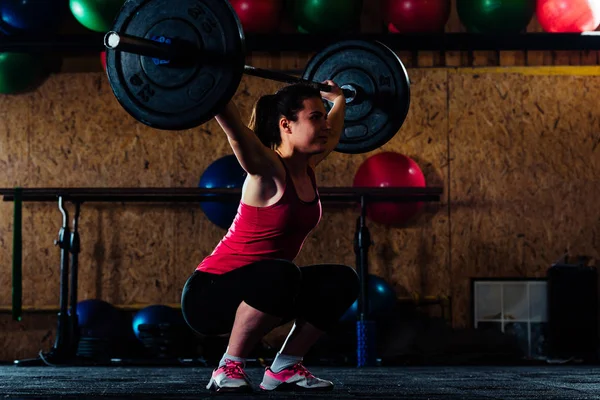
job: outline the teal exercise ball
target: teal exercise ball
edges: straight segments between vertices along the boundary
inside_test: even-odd
[[[369,318],[377,319],[379,317],[392,310],[396,303],[397,299],[395,291],[391,285],[382,278],[372,274],[369,274],[368,283],[368,298],[369,306],[368,308]],[[356,321],[358,316],[358,299],[351,306],[343,315],[339,321],[346,322]]]
[[[167,324],[180,327],[186,325],[181,312],[171,307],[163,305],[151,305],[140,310],[133,316],[132,324],[133,332],[138,339],[142,339],[142,335],[141,333],[143,329],[139,329],[141,325],[162,325]]]
[[[456,6],[459,18],[462,23],[469,32],[476,33],[488,33],[492,34],[505,33],[518,33],[525,30],[535,13],[536,7],[536,0],[457,0]]]
[[[0,53],[0,94],[19,94],[34,90],[46,79],[45,70],[44,59],[39,55],[24,53]]]
[[[341,1],[333,0],[291,0],[290,5],[292,18],[299,32],[314,33],[342,33],[350,31],[358,31],[360,27],[360,19],[363,7],[363,0],[345,0]]]
[[[120,11],[125,1],[126,0],[70,0],[70,10],[77,21],[86,28],[96,32],[106,33],[112,29],[113,23]]]

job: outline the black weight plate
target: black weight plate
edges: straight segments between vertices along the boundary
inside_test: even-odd
[[[346,105],[345,123],[344,131],[336,148],[337,152],[354,154],[369,152],[387,143],[398,131],[406,119],[410,105],[410,81],[404,65],[395,53],[382,43],[356,40],[349,40],[333,44],[317,54],[310,60],[303,75],[304,79],[320,82],[330,79],[340,86],[351,85],[359,88],[357,98]]]
[[[184,40],[195,43],[199,48],[227,58],[229,62],[211,62],[185,67],[177,67],[156,59],[118,51],[107,50],[107,71],[113,92],[120,103],[127,112],[142,123],[158,129],[171,130],[183,130],[199,126],[214,117],[230,100],[237,90],[242,79],[245,61],[245,40],[241,25],[228,0],[128,0],[123,6],[115,21],[113,30],[119,33],[154,40]]]

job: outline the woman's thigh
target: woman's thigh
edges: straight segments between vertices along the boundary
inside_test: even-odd
[[[301,273],[295,264],[282,260],[269,260],[250,264],[227,273],[219,275],[195,271],[185,284],[182,296],[182,310],[187,323],[194,330],[199,333],[209,335],[230,333],[234,322],[237,309],[242,301],[267,314],[278,316],[283,316],[292,307],[300,286]]]

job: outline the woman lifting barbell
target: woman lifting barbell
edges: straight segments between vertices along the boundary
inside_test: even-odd
[[[324,333],[335,324],[357,298],[359,289],[358,276],[351,267],[333,264],[297,267],[293,262],[309,233],[318,225],[322,211],[315,178],[314,169],[337,145],[344,126],[345,100],[342,90],[333,81],[327,80],[332,92],[323,92],[304,84],[295,84],[283,88],[275,94],[262,97],[256,102],[249,128],[243,124],[236,106],[231,101],[217,117],[240,164],[247,173],[237,214],[227,233],[211,254],[202,261],[185,285],[182,296],[182,309],[187,322],[194,331],[205,335],[230,334],[227,350],[213,373],[207,388],[214,391],[251,391],[251,385],[244,371],[245,359],[266,333],[281,324],[295,320],[287,338],[270,367],[266,368],[260,388],[264,390],[329,390],[334,387],[332,382],[315,377],[302,365],[303,357]],[[323,99],[333,103],[328,114]]]

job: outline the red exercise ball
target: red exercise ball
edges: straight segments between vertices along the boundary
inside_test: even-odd
[[[545,32],[555,33],[577,33],[596,30],[600,24],[600,0],[537,0],[537,18]]]
[[[355,176],[353,186],[358,187],[425,187],[426,183],[424,175],[416,162],[407,156],[393,152],[382,152],[368,158],[360,166]],[[391,202],[375,202],[367,204],[367,216],[376,222],[388,225],[402,225],[414,217],[424,207],[422,202],[411,203]]]
[[[385,21],[389,32],[394,33],[410,33],[443,32],[449,17],[451,9],[451,0],[382,0],[382,9]]]
[[[100,54],[100,57],[103,68],[106,72],[106,51],[102,51]]]
[[[241,23],[245,33],[269,33],[277,31],[281,22],[282,0],[230,0],[231,3]]]

